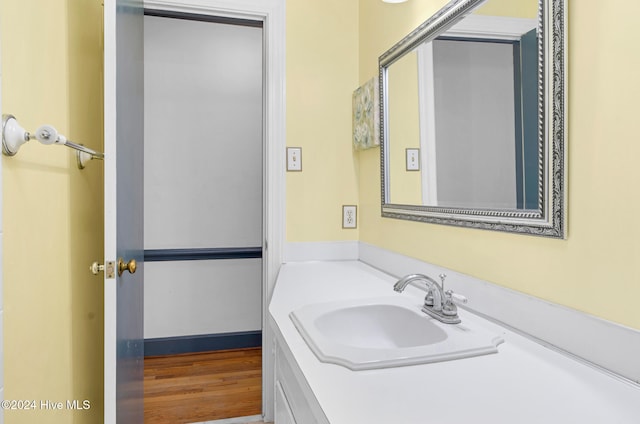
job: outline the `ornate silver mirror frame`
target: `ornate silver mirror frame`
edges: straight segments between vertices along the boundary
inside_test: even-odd
[[[485,0],[453,0],[386,52],[379,59],[380,101],[382,216],[391,218],[535,235],[558,238],[566,238],[566,220],[565,216],[566,198],[565,185],[566,141],[566,52],[565,48],[566,32],[566,0],[538,0],[538,106],[538,144],[539,156],[538,209],[480,209],[396,204],[390,203],[389,186],[389,130],[388,91],[387,71],[389,66],[422,43],[432,40],[444,32],[481,4]]]

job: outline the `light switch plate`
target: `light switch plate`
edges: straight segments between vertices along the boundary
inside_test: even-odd
[[[298,172],[302,171],[301,147],[287,147],[287,171],[291,171]]]
[[[406,171],[420,171],[419,149],[413,148],[406,148]]]
[[[343,220],[342,227],[345,229],[352,229],[357,228],[357,206],[353,205],[343,205],[342,210],[343,208]]]

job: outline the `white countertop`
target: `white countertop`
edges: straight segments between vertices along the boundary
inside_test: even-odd
[[[393,295],[394,278],[358,261],[310,262],[290,263],[282,266],[269,308],[270,313],[329,421],[333,424],[412,424],[436,423],[441,424],[524,423],[640,424],[640,387],[611,376],[465,311],[459,311],[462,320],[488,329],[504,337],[505,342],[498,347],[500,353],[452,361],[375,370],[352,371],[342,366],[320,362],[308,347],[289,318],[291,311],[304,305],[332,301]],[[415,297],[417,307],[421,307],[424,291],[409,286],[400,296]]]

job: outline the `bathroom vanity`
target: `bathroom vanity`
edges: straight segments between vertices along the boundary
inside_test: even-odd
[[[436,423],[442,424],[479,423],[637,423],[640,418],[640,386],[544,346],[524,336],[465,310],[460,310],[461,325],[480,329],[503,339],[496,352],[469,357],[414,365],[390,366],[373,369],[352,370],[342,365],[321,361],[302,336],[291,318],[291,313],[309,306],[346,302],[354,302],[397,297],[420,310],[425,294],[424,290],[410,285],[403,293],[395,293],[392,288],[397,279],[358,261],[315,261],[283,264],[269,308],[271,325],[275,334],[276,378],[276,423],[322,424],[389,423],[413,424]]]

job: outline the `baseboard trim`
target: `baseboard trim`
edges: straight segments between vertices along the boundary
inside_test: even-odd
[[[359,241],[328,241],[326,242],[286,242],[284,248],[284,262],[321,261],[348,260],[359,260]]]
[[[176,354],[193,353],[212,351],[235,349],[262,347],[262,331],[247,331],[245,332],[239,332],[203,335],[195,335],[171,337],[146,339],[144,341],[144,356],[159,356]]]
[[[257,424],[263,422],[263,415],[255,415],[253,416],[237,417],[233,418],[223,419],[203,422],[195,423],[192,424],[250,424],[252,423]]]

